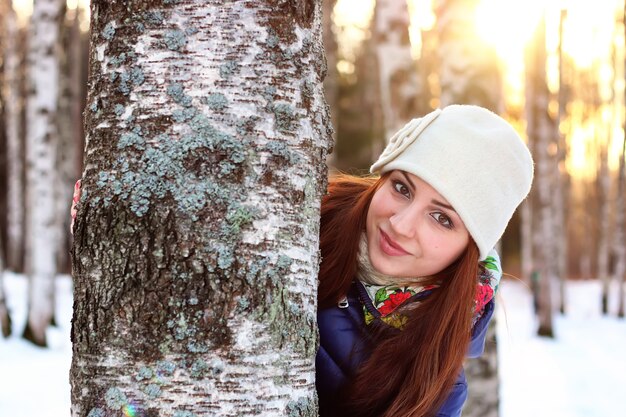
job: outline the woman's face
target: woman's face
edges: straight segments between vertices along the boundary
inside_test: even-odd
[[[392,172],[372,198],[367,215],[366,230],[370,262],[378,272],[397,277],[423,277],[435,274],[443,270],[458,258],[469,244],[469,234],[459,216],[450,205],[435,189],[415,175],[397,170]]]

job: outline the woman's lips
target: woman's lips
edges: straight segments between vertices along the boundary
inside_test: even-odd
[[[380,247],[383,252],[387,255],[392,256],[399,256],[408,255],[409,253],[402,248],[402,247],[392,240],[386,233],[379,229],[380,233]]]

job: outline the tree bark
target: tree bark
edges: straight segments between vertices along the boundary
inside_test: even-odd
[[[3,236],[2,229],[4,226],[0,220],[0,333],[5,338],[11,335],[11,322],[4,289],[5,255],[5,251],[3,245]],[[0,34],[0,53],[4,53],[6,47],[8,31],[6,25],[12,23],[6,17],[9,13],[11,9],[11,4],[6,2],[0,2]],[[1,148],[6,142],[5,128],[6,120],[4,119],[6,102],[6,89],[0,90],[0,144]],[[5,87],[6,83],[5,78],[6,71],[5,70],[6,62],[3,58],[0,62],[0,86]],[[0,167],[5,174],[4,168],[7,164],[5,162],[5,152],[2,148],[0,151]],[[0,191],[4,191],[6,186],[3,182],[0,186]]]
[[[333,12],[337,0],[323,0],[322,4],[323,22],[322,26],[323,34],[323,41],[327,66],[327,74],[324,80],[324,87],[325,99],[329,106],[331,120],[333,128],[333,142],[336,141],[338,129],[339,89],[339,74],[337,69],[338,55],[338,46],[336,36],[334,29]],[[336,154],[331,151],[328,156],[327,166],[336,166]]]
[[[608,163],[608,149],[607,138],[602,134],[597,141],[600,156],[598,176],[596,182],[599,192],[600,214],[599,218],[600,228],[598,247],[598,257],[597,261],[598,267],[598,276],[602,285],[601,300],[601,311],[604,315],[608,314],[608,302],[610,281],[609,268],[611,218],[610,215],[611,203],[610,199],[611,179]]]
[[[626,232],[625,228],[626,196],[626,136],[623,140],[618,172],[618,190],[616,200],[616,213],[615,226],[614,247],[613,252],[616,258],[616,263],[614,273],[614,278],[618,285],[618,317],[623,318],[625,314],[625,300],[626,272]]]
[[[57,272],[56,257],[56,249],[60,228],[54,208],[56,204],[55,193],[57,174],[55,167],[58,133],[57,124],[59,61],[59,32],[65,4],[65,0],[34,0],[31,22],[31,34],[28,51],[28,73],[29,93],[27,101],[27,181],[26,185],[28,210],[26,217],[27,240],[26,245],[26,272],[29,278],[28,320],[24,333],[25,338],[40,346],[46,346],[46,329],[53,319],[54,313],[54,278]]]
[[[20,79],[19,33],[16,14],[12,7],[12,0],[3,0],[5,7],[5,12],[1,17],[4,21],[4,28],[5,38],[2,51],[3,57],[3,81],[4,113],[6,132],[7,154],[7,254],[7,267],[15,271],[21,271],[23,263],[24,200],[23,165],[21,118],[23,102],[19,87]]]
[[[438,43],[437,54],[439,59],[440,99],[440,106],[446,106],[452,104],[476,104],[487,108],[497,113],[502,112],[504,107],[501,76],[499,72],[495,50],[484,42],[475,32],[473,18],[478,0],[437,0],[433,3],[437,18],[437,31]]]
[[[243,0],[239,1],[163,0],[120,2],[97,0],[91,2],[90,88],[85,123],[88,132],[81,198],[77,207],[72,254],[75,300],[72,332],[73,352],[71,372],[72,416],[138,415],[155,416],[317,416],[313,358],[317,349],[316,302],[320,200],[326,189],[326,152],[330,145],[330,119],[323,95],[324,60],[321,33],[321,1]]]
[[[378,84],[385,137],[388,141],[398,129],[411,119],[422,115],[417,112],[418,97],[420,93],[419,81],[415,61],[412,56],[409,32],[410,17],[406,1],[388,0],[376,0],[373,22],[373,36],[376,53],[378,72]],[[380,149],[377,154],[383,151]]]
[[[474,32],[472,18],[477,0],[439,0],[434,3],[437,16],[437,37],[438,43],[437,52],[439,67],[438,71],[441,92],[440,99],[441,107],[455,103],[476,104],[500,114],[503,110],[503,97],[501,79],[497,65],[495,51],[486,45]],[[462,414],[467,417],[495,417],[499,415],[497,338],[496,337],[496,320],[494,316],[489,327],[483,356],[466,361],[465,370],[469,386],[469,395]]]
[[[59,92],[58,115],[57,119],[59,134],[59,144],[57,148],[56,165],[58,174],[55,188],[56,214],[56,220],[62,232],[58,234],[57,253],[57,261],[58,269],[64,273],[70,269],[69,260],[69,214],[72,198],[73,186],[77,178],[76,162],[78,157],[74,154],[78,151],[76,132],[73,124],[80,121],[75,119],[73,111],[74,104],[79,98],[73,85],[77,70],[81,65],[73,54],[76,50],[75,44],[80,45],[81,40],[77,9],[69,16],[65,7],[61,22],[60,42],[62,46],[58,55],[60,67],[58,84]]]
[[[562,131],[562,127],[567,115],[568,92],[569,88],[565,80],[565,61],[563,55],[563,30],[567,13],[567,9],[561,9],[559,21],[558,60],[559,79],[558,100],[558,117],[556,125],[557,147],[555,173],[554,212],[555,216],[556,240],[557,273],[559,284],[559,312],[564,315],[566,308],[566,293],[565,289],[568,275],[568,244],[566,223],[568,218],[568,207],[566,203],[569,199],[569,175],[565,167],[568,154],[568,148],[566,136]]]
[[[537,303],[539,322],[538,334],[542,336],[553,337],[552,312],[552,283],[556,280],[555,245],[555,233],[553,209],[554,175],[556,171],[554,158],[550,153],[550,145],[555,139],[556,128],[548,113],[549,93],[546,81],[545,16],[539,24],[527,55],[526,76],[526,88],[527,96],[526,105],[527,135],[533,144],[531,148],[534,153],[535,167],[535,183],[533,193],[533,227],[533,266],[538,278],[538,296]]]
[[[618,188],[616,200],[616,218],[614,248],[614,253],[616,257],[616,264],[614,273],[616,281],[618,284],[618,317],[624,318],[626,298],[625,290],[626,282],[626,118],[622,125],[622,131],[624,135],[622,139],[622,148],[619,162],[618,177]],[[622,19],[624,34],[626,40],[626,3],[623,10]]]
[[[7,306],[5,293],[4,288],[4,275],[5,267],[2,256],[0,256],[0,329],[2,336],[6,338],[11,335],[11,320],[8,308]],[[0,254],[3,254],[3,249],[2,240],[0,237]]]

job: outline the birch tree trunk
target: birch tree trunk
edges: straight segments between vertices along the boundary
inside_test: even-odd
[[[322,0],[323,22],[322,26],[323,34],[323,41],[327,66],[327,74],[324,80],[324,87],[325,99],[329,106],[331,120],[333,128],[333,142],[336,141],[338,129],[339,89],[339,74],[337,69],[338,51],[338,46],[334,30],[333,11],[337,0]],[[327,163],[330,166],[336,166],[336,153],[329,152]]]
[[[546,81],[545,16],[538,27],[527,55],[526,76],[526,106],[527,134],[533,146],[535,165],[535,183],[533,192],[533,225],[537,227],[533,231],[533,263],[539,279],[537,304],[539,321],[538,335],[542,336],[553,337],[552,312],[552,282],[556,279],[555,248],[554,238],[555,234],[552,200],[554,189],[555,158],[549,152],[550,145],[554,140],[556,129],[548,113],[549,93]]]
[[[598,176],[596,182],[598,187],[600,199],[600,214],[599,218],[600,226],[600,230],[598,246],[598,276],[601,282],[602,293],[601,294],[601,310],[604,315],[608,315],[608,301],[610,280],[609,269],[610,242],[611,218],[610,214],[611,208],[610,194],[611,186],[611,179],[608,164],[608,148],[607,139],[604,134],[600,134],[597,138],[596,145],[599,149],[600,156]]]
[[[8,337],[11,332],[11,326],[10,317],[6,302],[6,297],[4,291],[4,282],[3,280],[5,268],[5,252],[3,246],[3,233],[0,232],[0,332],[4,337]],[[0,5],[0,53],[4,53],[7,42],[7,35],[9,31],[6,24],[11,24],[6,17],[12,8],[10,2],[2,1]],[[0,92],[0,143],[6,143],[5,128],[6,125],[4,117],[6,104],[6,89],[2,88]],[[6,86],[5,77],[6,56],[3,56],[0,60],[0,86]],[[0,189],[4,190],[5,184],[1,184]]]
[[[557,162],[555,166],[554,219],[556,231],[556,251],[559,288],[559,312],[564,315],[566,308],[566,282],[569,275],[567,268],[568,244],[566,223],[568,218],[568,213],[569,187],[568,175],[565,165],[568,153],[568,147],[566,137],[561,128],[566,118],[569,87],[565,80],[565,62],[563,55],[563,30],[567,13],[567,9],[561,9],[559,21],[558,58],[559,81],[558,100],[558,117],[556,125],[557,145]]]
[[[625,310],[626,296],[625,292],[626,280],[626,117],[622,116],[622,131],[624,135],[622,139],[622,148],[619,161],[618,176],[618,188],[616,200],[616,211],[614,249],[614,255],[616,256],[615,279],[618,284],[618,317],[625,318]],[[622,20],[624,31],[624,38],[626,41],[626,3],[623,10]],[[626,67],[626,57],[625,59],[625,69]]]
[[[58,234],[57,251],[57,263],[59,271],[65,272],[69,267],[69,223],[70,218],[68,215],[72,200],[73,186],[77,178],[76,159],[77,145],[73,123],[77,122],[72,111],[74,102],[80,99],[74,95],[75,91],[72,85],[72,68],[80,65],[72,54],[75,50],[74,45],[81,42],[80,32],[77,26],[77,8],[71,16],[67,15],[65,7],[61,20],[60,42],[62,46],[58,55],[60,69],[58,82],[59,88],[59,107],[57,120],[59,135],[56,158],[56,166],[58,174],[55,186],[56,220],[62,232]]]
[[[500,113],[503,109],[503,96],[499,73],[496,63],[495,52],[476,36],[472,18],[477,1],[473,0],[439,0],[434,3],[437,16],[437,28],[439,68],[438,74],[440,80],[441,96],[440,103],[442,107],[451,104],[457,103],[476,104]],[[485,349],[483,356],[466,361],[465,370],[469,386],[469,395],[462,414],[467,417],[495,417],[499,415],[498,374],[498,364],[496,330],[496,320],[494,316],[489,326],[486,338]]]
[[[522,277],[527,283],[531,281],[532,274],[533,268],[534,270],[532,259],[532,232],[533,228],[532,224],[533,220],[532,215],[532,197],[530,194],[522,203],[520,206],[520,219],[521,223],[520,227],[521,235],[521,265]],[[529,144],[529,150],[531,147],[529,142]]]
[[[501,112],[503,108],[502,83],[497,64],[497,57],[493,48],[488,46],[476,33],[474,25],[475,10],[478,0],[435,0],[433,4],[437,16],[439,71],[441,93],[440,102],[441,106],[446,106],[450,104],[475,104],[488,108],[495,112]]]
[[[324,68],[320,1],[245,0],[226,2],[215,0],[156,0],[149,3],[96,0],[91,2],[90,88],[86,113],[87,146],[81,196],[77,209],[72,256],[75,285],[71,368],[72,416],[139,415],[162,416],[317,416],[313,363],[317,347],[316,304],[318,262],[319,205],[326,188],[326,152],[330,144],[330,121],[323,95]]]
[[[0,329],[2,336],[6,338],[10,336],[11,332],[11,320],[9,312],[6,301],[6,298],[4,290],[4,276],[5,266],[3,261],[3,257],[0,255]],[[0,237],[0,254],[2,254],[3,250],[2,240]]]
[[[626,196],[626,136],[623,140],[618,172],[618,188],[616,200],[616,215],[615,224],[614,247],[613,252],[616,258],[616,264],[614,272],[614,278],[618,285],[618,317],[623,318],[625,311],[625,302],[626,268],[626,232],[625,228]]]
[[[20,80],[19,34],[16,14],[12,7],[12,0],[3,0],[5,13],[0,16],[4,22],[4,31],[5,37],[2,50],[3,58],[3,103],[6,132],[7,154],[7,212],[6,216],[7,226],[7,267],[15,271],[21,271],[23,263],[24,197],[23,193],[24,187],[22,174],[24,168],[22,163],[23,157],[21,142],[22,137],[20,115],[22,114],[23,100],[19,90]]]
[[[27,233],[26,252],[26,272],[29,278],[28,319],[24,334],[25,338],[40,346],[46,346],[46,329],[53,319],[54,313],[54,279],[57,271],[56,260],[56,253],[60,229],[55,210],[55,191],[57,174],[55,168],[58,139],[57,118],[59,63],[59,32],[65,4],[65,0],[34,0],[31,22],[31,33],[28,50],[28,75],[29,91],[27,106],[27,199],[26,229]]]
[[[418,97],[420,89],[418,83],[417,70],[411,52],[411,45],[409,35],[409,28],[410,20],[407,2],[400,0],[376,0],[373,22],[373,35],[375,45],[379,79],[378,83],[384,129],[384,135],[387,140],[410,119],[421,116],[417,111]]]

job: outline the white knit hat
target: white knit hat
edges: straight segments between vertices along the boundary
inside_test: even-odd
[[[533,161],[529,150],[511,125],[499,116],[484,108],[471,105],[451,105],[442,110],[438,109],[421,118],[412,120],[393,136],[381,156],[370,168],[370,172],[380,174],[394,170],[401,170],[416,175],[437,190],[452,206],[460,217],[479,249],[481,261],[485,259],[502,235],[516,208],[529,193],[533,177]]]

